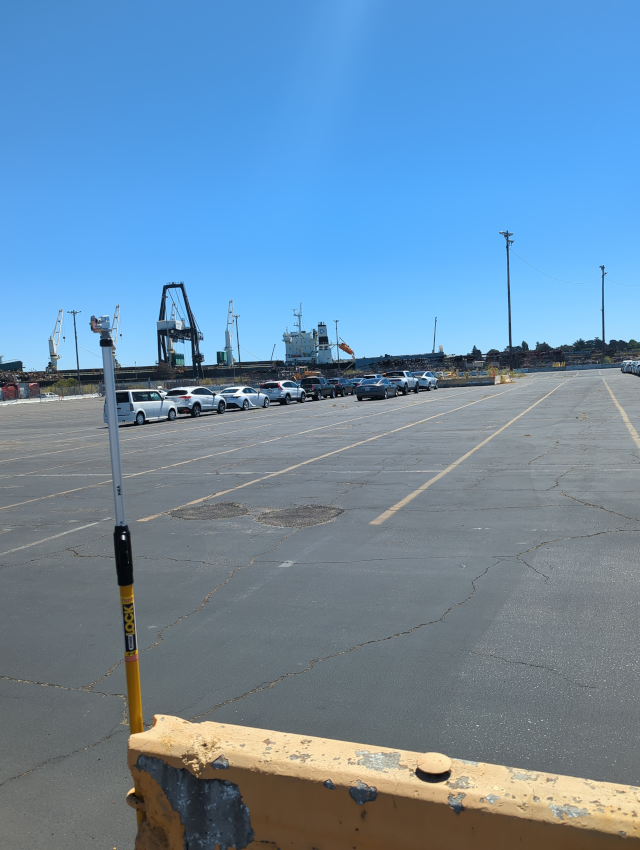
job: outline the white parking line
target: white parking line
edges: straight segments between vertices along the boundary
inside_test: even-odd
[[[87,528],[95,526],[112,518],[105,518],[105,519],[74,528],[35,542],[34,542],[0,553],[0,557],[38,545]]]

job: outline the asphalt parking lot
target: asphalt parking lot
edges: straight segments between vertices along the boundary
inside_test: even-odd
[[[637,740],[639,671],[637,534],[639,529],[640,385],[634,376],[605,371],[532,375],[510,385],[453,389],[360,404],[351,398],[120,428],[129,525],[132,529],[145,722],[162,713],[423,751],[639,785],[640,763]],[[113,508],[107,437],[101,399],[0,408],[0,512],[2,760],[0,788],[4,844],[19,848],[131,848],[136,819],[123,801],[131,782],[126,766],[126,712],[121,630],[112,546]]]

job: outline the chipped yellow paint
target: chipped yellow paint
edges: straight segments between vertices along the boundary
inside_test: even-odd
[[[451,772],[439,781],[427,781],[415,772],[420,753],[209,722],[193,724],[174,717],[158,715],[151,730],[130,737],[129,766],[144,798],[146,817],[137,837],[136,850],[184,850],[185,827],[155,779],[135,766],[141,754],[158,759],[201,779],[223,779],[237,786],[249,813],[255,839],[247,846],[253,850],[262,850],[266,847],[295,850],[396,850],[475,848],[545,850],[594,850],[617,846],[625,836],[625,846],[640,847],[640,789],[534,771],[453,759]],[[217,759],[228,763],[228,769],[214,769],[211,763]]]

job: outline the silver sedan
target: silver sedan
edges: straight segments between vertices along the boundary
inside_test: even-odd
[[[430,371],[419,371],[410,373],[419,380],[419,390],[424,390],[428,391],[438,388],[437,381],[437,377]]]
[[[227,409],[231,408],[235,408],[243,410],[260,407],[265,408],[269,407],[269,399],[267,395],[249,386],[231,386],[223,389],[220,394],[226,403]]]

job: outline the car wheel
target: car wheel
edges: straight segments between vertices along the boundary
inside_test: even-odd
[[[428,393],[431,389],[431,385],[429,384],[427,384],[426,390]]]
[[[335,399],[336,398],[336,394],[335,390],[332,390],[330,397],[331,399]]]
[[[385,388],[384,397],[385,400],[388,399],[388,392]]]
[[[306,400],[306,395],[303,391],[298,399],[299,403],[304,403]]]
[[[268,396],[264,401],[263,406],[265,409],[269,407],[270,403]]]
[[[201,408],[199,404],[195,404],[192,409],[191,412],[191,416],[195,418],[200,416],[201,410]]]
[[[217,409],[217,413],[221,415],[222,414],[224,414],[226,410],[226,406],[225,402],[221,400],[218,404]]]
[[[284,402],[286,406],[291,404],[291,398],[289,394],[286,394]]]
[[[167,418],[170,421],[174,421],[176,418],[176,412],[174,408],[172,408],[168,411]]]
[[[248,399],[244,399],[242,406],[243,411],[247,411],[249,408],[249,403]]]
[[[437,390],[438,388],[437,380],[433,387],[434,390]]]
[[[315,400],[317,401],[322,400],[322,395],[321,393],[317,393],[314,397]]]
[[[408,385],[405,384],[402,389],[403,395],[407,395],[408,391]]]
[[[414,387],[414,393],[417,394],[419,393],[419,385],[417,382],[416,385]]]
[[[356,396],[356,401],[360,402],[361,400],[362,402],[362,398],[360,396]]]
[[[143,425],[145,422],[145,418],[144,413],[140,412],[136,415],[135,421],[136,425]]]

